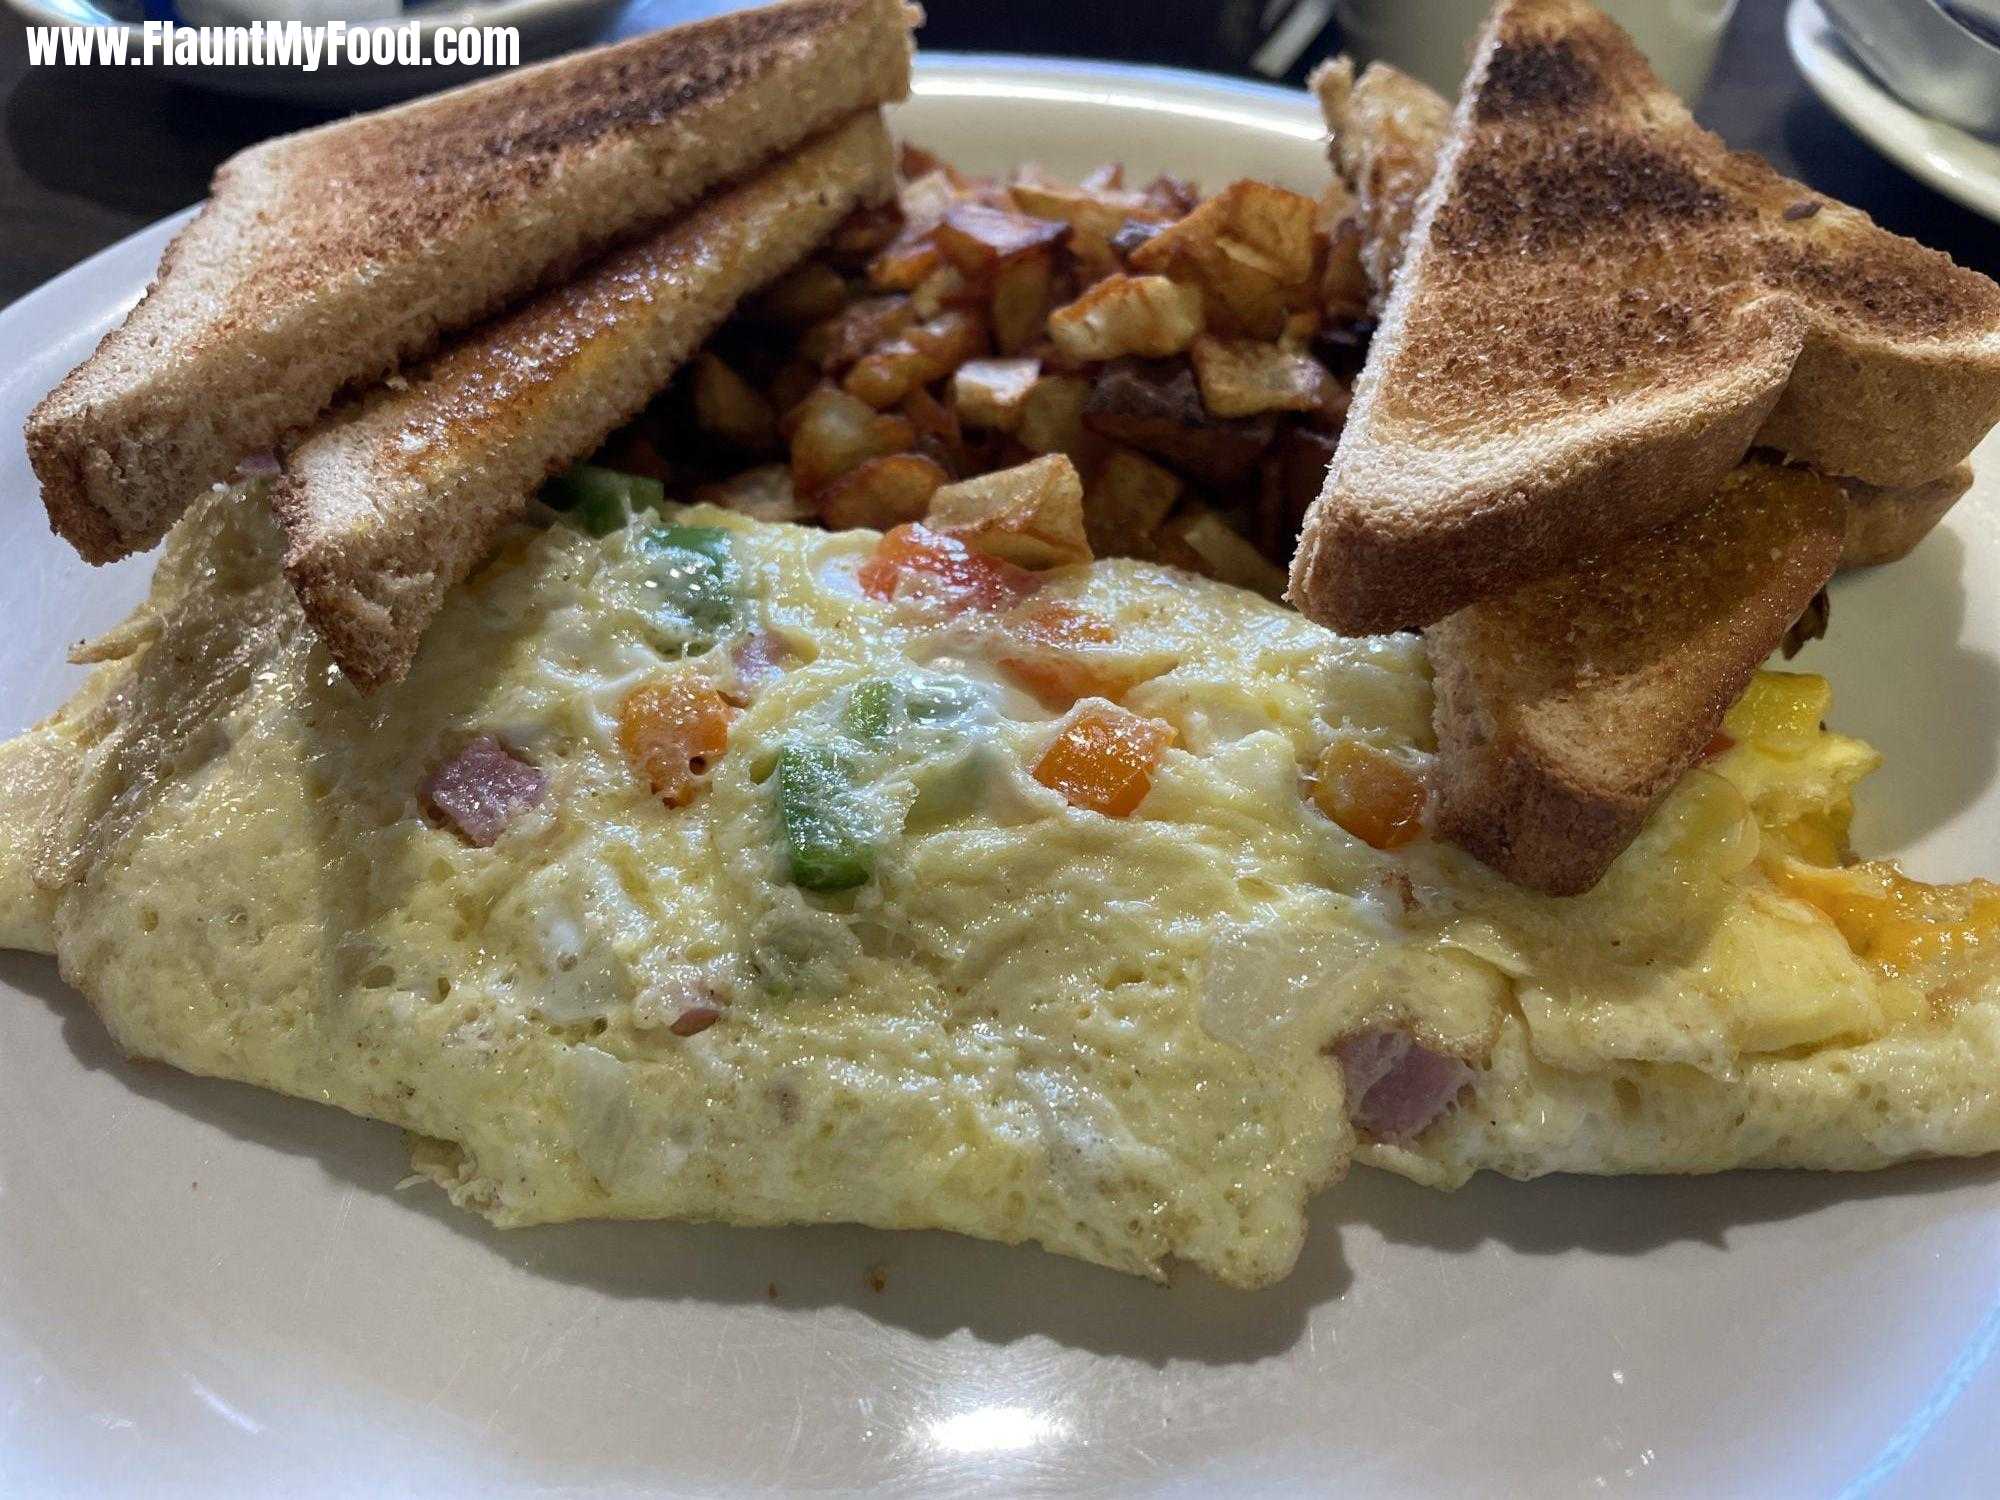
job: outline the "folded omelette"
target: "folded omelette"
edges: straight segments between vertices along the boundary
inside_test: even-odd
[[[1443,1186],[1479,1171],[1690,1172],[1750,1165],[1850,1168],[2000,1148],[2000,887],[1928,887],[1846,856],[1849,793],[1875,756],[1824,727],[1826,688],[1816,677],[1760,677],[1718,741],[1596,891],[1564,901],[1521,892],[1425,832],[1431,686],[1418,638],[1340,639],[1249,593],[1135,561],[1026,572],[924,530],[829,533],[674,506],[597,539],[568,524],[521,528],[450,603],[406,682],[364,699],[332,667],[283,582],[267,508],[216,494],[178,527],[143,608],[84,654],[100,663],[75,700],[0,751],[0,942],[50,952],[128,1053],[327,1102],[410,1130],[416,1171],[501,1226],[600,1216],[940,1228],[1046,1248],[1145,1275],[1181,1259],[1240,1287],[1282,1278],[1300,1251],[1305,1200],[1359,1158]]]

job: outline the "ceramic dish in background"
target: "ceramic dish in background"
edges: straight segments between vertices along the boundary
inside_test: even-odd
[[[192,86],[238,96],[279,99],[295,103],[336,108],[364,108],[454,86],[492,70],[451,67],[357,66],[341,63],[308,72],[296,67],[157,67],[159,73]],[[519,31],[522,63],[576,47],[596,38],[625,0],[476,0],[472,3],[425,6],[402,17],[418,23],[426,39],[441,26],[515,26]],[[134,33],[134,56],[139,26],[106,12],[90,0],[4,0],[7,5],[28,23],[68,26],[118,26]],[[718,7],[704,4],[701,14]]]
[[[1167,1290],[1072,1261],[943,1235],[596,1223],[499,1233],[425,1187],[396,1192],[408,1160],[391,1129],[262,1091],[125,1063],[45,959],[6,954],[0,975],[0,1493],[289,1495],[848,1492],[1438,1495],[1971,1494],[2000,1489],[1991,1430],[2000,1384],[2000,1168],[1980,1163],[1924,1165],[1866,1177],[1747,1173],[1707,1179],[1481,1181],[1448,1196],[1362,1169],[1320,1199],[1300,1268],[1268,1293],[1229,1293],[1191,1274]],[[2000,442],[1990,442],[1976,490],[1907,562],[1837,586],[1833,632],[1799,663],[1835,678],[1837,727],[1872,737],[1887,753],[1859,840],[1940,878],[1989,868],[2000,841],[2000,599],[1968,581],[2000,576]],[[975,170],[1032,158],[1073,175],[1108,157],[1217,184],[1250,175],[1313,190],[1325,179],[1317,114],[1302,95],[1164,72],[931,56],[896,124],[904,134]],[[17,435],[26,410],[139,296],[177,219],[134,236],[0,314],[0,552],[0,736],[59,704],[77,680],[64,647],[120,618],[144,587],[150,557],[92,572],[47,534]]]
[[[1838,36],[1879,81],[1921,113],[1990,139],[2000,134],[2000,47],[1946,8],[1941,0],[1818,0]]]
[[[1818,0],[1792,0],[1785,20],[1789,52],[1811,88],[1826,105],[1875,149],[1928,185],[1992,220],[2000,223],[2000,144],[1918,112],[1884,88],[1843,44]]]

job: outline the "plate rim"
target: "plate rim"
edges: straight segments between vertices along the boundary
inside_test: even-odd
[[[1928,186],[1986,218],[2000,224],[2000,148],[1956,126],[1921,115],[1876,83],[1859,64],[1846,57],[1818,0],[1791,0],[1784,20],[1788,52],[1811,91],[1837,117],[1881,155]],[[1996,160],[1993,173],[1983,173],[1961,163],[1960,154],[1991,153]],[[1933,131],[1954,147],[1949,156],[1912,138]]]

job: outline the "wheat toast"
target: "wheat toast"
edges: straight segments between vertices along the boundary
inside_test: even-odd
[[[1420,625],[1600,552],[1704,501],[1754,442],[1875,486],[1925,485],[1953,470],[2000,415],[2000,287],[1721,146],[1661,87],[1625,34],[1583,0],[1502,0],[1480,43],[1319,502],[1307,519],[1293,566],[1291,597],[1308,614],[1343,631],[1366,632]]]
[[[899,0],[791,0],[589,51],[402,106],[259,144],[223,164],[203,212],[171,242],[145,298],[30,415],[25,435],[53,528],[96,564],[155,543],[195,494],[321,415],[341,390],[374,383],[439,340],[568,273],[584,258],[664,222],[713,188],[858,112],[907,92],[912,11]]]
[[[854,206],[887,198],[894,186],[892,151],[878,112],[870,111],[692,211],[672,228],[615,254],[577,279],[484,326],[415,371],[401,388],[381,390],[337,412],[288,456],[272,500],[288,540],[283,564],[309,618],[350,680],[367,690],[402,676],[447,589],[469,574],[504,526],[524,513],[542,481],[595,450],[610,432],[636,414],[742,299],[804,257]]]
[[[1434,671],[1438,758],[1435,785],[1437,830],[1521,885],[1556,895],[1577,894],[1595,884],[1668,790],[1703,755],[1733,701],[1838,566],[1847,510],[1837,484],[1803,469],[1753,462],[1731,473],[1706,504],[1609,556],[1585,557],[1577,569],[1454,613],[1424,632]]]

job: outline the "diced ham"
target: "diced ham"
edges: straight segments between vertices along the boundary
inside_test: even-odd
[[[721,1010],[711,1005],[695,1005],[683,1010],[667,1029],[677,1037],[689,1037],[707,1029],[721,1019]]]
[[[1365,1135],[1394,1145],[1410,1141],[1445,1113],[1473,1078],[1472,1069],[1460,1059],[1423,1047],[1401,1030],[1379,1029],[1355,1034],[1336,1044],[1335,1051],[1342,1067],[1352,1121]]]
[[[277,455],[271,450],[246,456],[236,466],[235,477],[245,480],[276,478],[283,472]]]
[[[543,772],[515,756],[491,734],[473,740],[431,774],[420,787],[421,803],[436,817],[455,828],[470,843],[479,847],[490,847],[516,816],[538,804],[547,790],[548,780]]]

